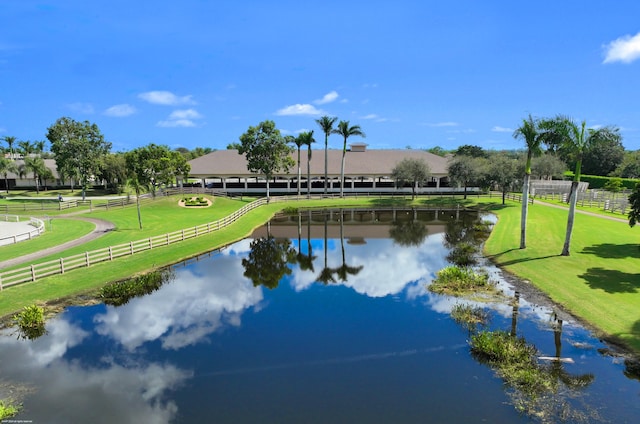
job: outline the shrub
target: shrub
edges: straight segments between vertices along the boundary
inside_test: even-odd
[[[13,319],[15,324],[18,328],[19,333],[19,337],[25,338],[31,340],[35,339],[46,333],[45,327],[44,312],[43,308],[34,304],[34,305],[24,307],[22,311],[16,314]]]
[[[130,299],[152,293],[160,288],[165,283],[173,278],[173,273],[169,270],[163,270],[161,271],[155,271],[147,274],[141,275],[125,281],[107,284],[100,289],[100,296],[103,300],[105,304],[109,304],[115,306],[125,305]]]
[[[7,418],[10,418],[16,415],[19,411],[19,406],[13,404],[9,402],[10,403],[5,403],[5,401],[0,400],[0,420],[3,420]]]
[[[454,305],[451,312],[451,316],[454,321],[469,331],[474,332],[478,326],[483,326],[487,325],[489,317],[488,313],[482,308],[472,306],[468,304],[461,304],[459,303]]]
[[[453,248],[447,257],[447,260],[457,266],[462,267],[473,265],[477,264],[477,260],[476,256],[479,251],[479,247],[467,242],[461,242]]]
[[[456,296],[481,290],[491,292],[495,291],[495,282],[489,280],[487,273],[483,271],[477,272],[470,268],[462,268],[458,266],[449,266],[438,271],[437,276],[429,286],[429,290],[435,293],[452,295]]]

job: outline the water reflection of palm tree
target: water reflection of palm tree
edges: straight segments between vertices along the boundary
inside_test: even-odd
[[[349,275],[356,275],[362,270],[363,266],[361,265],[357,267],[350,266],[346,264],[346,260],[344,244],[344,237],[343,212],[344,211],[340,210],[340,237],[341,241],[342,261],[342,265],[334,270],[342,282],[347,281]]]
[[[317,279],[319,281],[326,285],[331,282],[336,282],[336,281],[333,275],[335,272],[333,268],[328,267],[327,258],[328,250],[328,246],[327,239],[328,241],[327,232],[327,225],[328,217],[325,213],[324,218],[324,266]]]
[[[309,214],[307,222],[307,254],[303,254],[301,250],[301,237],[302,229],[301,218],[301,214],[302,213],[298,212],[298,252],[296,256],[296,260],[300,267],[300,269],[304,271],[309,270],[314,273],[313,261],[316,257],[312,253],[312,247],[311,243],[310,230],[311,213],[309,210],[308,214]]]

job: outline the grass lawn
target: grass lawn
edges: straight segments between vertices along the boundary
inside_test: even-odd
[[[83,236],[89,233],[95,228],[94,224],[89,222],[73,219],[56,218],[50,221],[45,220],[45,232],[39,236],[27,241],[23,241],[15,244],[7,245],[0,247],[0,259],[4,261],[10,259],[48,248],[65,243]]]
[[[640,352],[640,278],[637,265],[640,258],[638,230],[629,228],[628,224],[577,214],[570,257],[559,257],[564,239],[567,211],[538,204],[530,206],[527,249],[519,250],[520,203],[510,202],[501,206],[499,198],[471,197],[467,200],[447,198],[420,198],[413,202],[403,198],[362,198],[306,200],[270,204],[257,209],[225,229],[200,237],[116,260],[117,266],[106,262],[33,283],[5,289],[0,295],[0,316],[7,315],[29,304],[94,290],[111,281],[128,278],[132,275],[177,262],[228,244],[245,237],[284,207],[324,207],[432,205],[461,205],[471,207],[479,206],[493,211],[500,217],[485,247],[485,253],[505,269],[532,282],[558,303],[599,330],[623,342]],[[64,252],[64,256],[144,238],[216,220],[240,208],[249,201],[215,198],[213,207],[202,209],[187,209],[176,206],[180,196],[157,199],[142,206],[143,230],[139,230],[135,206],[116,210],[94,212],[86,216],[105,218],[117,224],[117,230],[79,248]]]
[[[527,249],[519,250],[520,205],[514,203],[512,207],[506,208],[498,212],[499,220],[485,246],[485,253],[498,265],[510,272],[531,282],[576,316],[594,325],[596,329],[640,351],[640,254],[638,229],[631,229],[627,224],[591,216],[576,214],[574,229],[571,246],[571,257],[559,256],[564,242],[567,216],[567,211],[538,204],[531,205],[527,230]]]

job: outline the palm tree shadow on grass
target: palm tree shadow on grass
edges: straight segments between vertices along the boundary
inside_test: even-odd
[[[532,257],[522,258],[505,261],[500,261],[496,258],[506,253],[510,252],[514,250],[521,250],[519,249],[510,249],[503,252],[488,256],[487,257],[495,262],[498,266],[506,266],[525,262],[541,260],[562,256],[558,254],[542,256],[538,257]]]
[[[640,293],[640,274],[633,274],[615,270],[610,270],[602,268],[590,268],[584,274],[577,276],[583,279],[593,289],[598,289],[603,290],[609,293]]]
[[[618,259],[631,258],[640,258],[640,247],[636,244],[620,244],[604,243],[585,247],[581,253],[592,254],[602,258]]]

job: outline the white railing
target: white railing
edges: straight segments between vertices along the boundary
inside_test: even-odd
[[[33,226],[34,229],[9,236],[0,238],[0,245],[14,244],[20,241],[29,240],[41,234],[45,231],[45,225],[43,221],[32,216],[29,220],[29,225]],[[20,222],[21,217],[16,215],[0,215],[0,220],[7,222]]]

